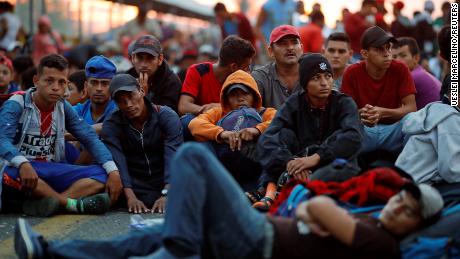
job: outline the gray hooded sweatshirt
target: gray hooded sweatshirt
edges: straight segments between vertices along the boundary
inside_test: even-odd
[[[443,181],[451,183],[456,182],[460,182],[460,112],[453,107],[439,102],[429,104],[419,111],[408,114],[404,121],[403,128],[403,132],[409,138],[403,150],[394,164],[412,175],[415,181],[419,183],[433,183]]]

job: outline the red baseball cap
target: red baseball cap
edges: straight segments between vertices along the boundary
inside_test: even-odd
[[[5,65],[12,73],[14,70],[13,65],[11,60],[6,56],[2,54],[0,54],[0,64],[1,64]]]
[[[282,25],[273,29],[270,35],[270,45],[280,40],[282,37],[290,35],[294,36],[300,39],[300,37],[299,33],[295,27],[291,25]]]
[[[404,3],[402,1],[398,1],[394,3],[393,2],[393,6],[398,9],[401,10],[404,8]]]

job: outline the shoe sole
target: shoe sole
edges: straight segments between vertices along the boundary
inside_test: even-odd
[[[19,218],[15,229],[15,241],[14,245],[16,253],[20,259],[26,258],[29,259],[33,259],[34,257],[34,246],[32,241],[29,236],[25,220],[23,218]]]
[[[23,212],[28,215],[31,216],[44,217],[48,217],[56,213],[59,209],[59,201],[51,197],[47,197],[49,198],[42,198],[44,199],[29,201],[31,200],[26,200],[23,205]]]
[[[110,197],[105,193],[100,193],[83,199],[83,213],[88,214],[102,214],[108,211],[110,207]],[[93,203],[92,205],[89,203]]]

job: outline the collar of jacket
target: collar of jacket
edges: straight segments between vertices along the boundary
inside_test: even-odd
[[[145,95],[143,99],[148,111],[149,116],[146,121],[147,123],[151,118],[151,114],[156,111],[154,108],[155,103],[154,105]],[[123,114],[121,110],[119,110],[121,119],[121,123],[128,125],[131,124],[128,118],[126,118]]]

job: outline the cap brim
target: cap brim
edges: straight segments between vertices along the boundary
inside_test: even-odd
[[[390,35],[386,35],[386,36],[380,38],[370,45],[370,47],[379,47],[389,42],[393,43],[393,44],[397,43],[397,39],[394,37]]]
[[[292,33],[286,33],[288,34],[284,34],[271,41],[271,43],[275,43],[277,42],[284,37],[289,36],[293,36],[300,39],[300,36],[298,34]]]
[[[119,91],[124,91],[131,92],[136,90],[139,88],[136,86],[125,86],[121,87],[113,91],[111,94],[112,100],[115,97],[116,93],[121,92]]]
[[[236,84],[231,86],[230,86],[227,91],[226,93],[228,94],[230,92],[236,89],[240,89],[245,92],[248,93],[249,93],[250,90],[249,89],[247,86],[240,84]]]
[[[143,48],[138,48],[134,50],[133,50],[131,54],[143,53],[147,53],[152,55],[156,57],[160,54],[155,51],[151,49]]]

